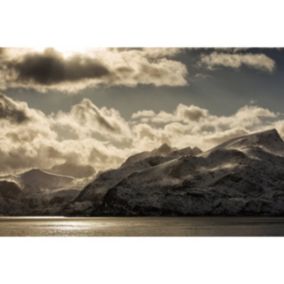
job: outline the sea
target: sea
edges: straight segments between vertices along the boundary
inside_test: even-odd
[[[165,237],[176,236],[184,237],[207,236],[284,236],[284,217],[83,217],[85,218],[77,217],[0,217],[0,236],[91,236],[161,236]]]

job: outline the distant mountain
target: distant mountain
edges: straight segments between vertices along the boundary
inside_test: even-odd
[[[32,169],[19,175],[19,179],[25,190],[31,191],[50,190],[58,189],[63,188],[67,188],[71,186],[74,179],[72,177],[55,174],[45,171],[38,169]]]
[[[18,216],[39,215],[58,215],[62,214],[62,209],[67,203],[72,201],[78,194],[79,190],[74,187],[74,178],[52,174],[43,170],[33,169],[18,175],[1,177],[0,182],[0,215]]]
[[[71,176],[75,178],[84,178],[92,176],[95,174],[95,171],[93,167],[89,165],[80,165],[69,163],[65,163],[57,165],[56,165],[49,170],[52,173],[58,174],[60,175]]]
[[[166,151],[155,150],[151,152],[145,152],[129,158],[120,168],[100,174],[94,181],[84,188],[79,196],[69,207],[69,213],[88,215],[111,215],[134,216],[140,215],[144,216],[163,215],[277,215],[284,214],[284,143],[275,129],[232,139],[206,152],[200,153],[200,151],[193,152],[191,148],[187,150],[174,150],[164,147]]]

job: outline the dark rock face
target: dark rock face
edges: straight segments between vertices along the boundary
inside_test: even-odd
[[[179,150],[180,155],[174,156],[171,150],[162,156],[154,157],[150,155],[136,157],[134,162],[130,164],[131,158],[120,168],[109,173],[103,174],[85,189],[85,193],[92,192],[88,197],[97,197],[98,202],[91,198],[83,198],[84,202],[88,200],[93,202],[93,210],[88,209],[88,215],[155,216],[224,215],[284,215],[284,143],[275,130],[271,130],[233,139],[212,149],[207,152],[189,155],[183,154],[187,151]],[[100,196],[95,194],[99,188],[99,181],[101,188],[104,184],[104,193]],[[84,211],[76,211],[84,216]],[[80,202],[81,196],[76,202]]]
[[[22,191],[20,187],[16,182],[5,180],[1,180],[0,183],[0,214],[3,215],[14,215],[14,212],[18,211],[19,208],[21,204],[20,200],[22,195]]]
[[[21,195],[22,191],[19,185],[16,183],[12,181],[1,180],[0,183],[0,196],[5,199],[16,199]]]
[[[0,181],[0,215],[5,216],[25,216],[48,215],[62,215],[63,208],[77,196],[79,191],[76,189],[60,188],[65,185],[69,185],[73,179],[66,177],[53,175],[40,170],[32,170],[18,176],[11,176],[3,177]]]
[[[145,152],[134,155],[130,157],[122,164],[120,168],[112,170],[109,170],[100,174],[94,181],[86,186],[81,192],[75,202],[82,202],[89,201],[93,202],[97,206],[101,205],[104,197],[109,190],[114,186],[127,177],[144,170],[150,169],[156,166],[171,160],[185,156],[186,157],[195,155],[201,153],[201,150],[197,148],[193,148],[188,147],[180,150],[172,149],[166,144],[164,144],[160,147],[150,152]]]

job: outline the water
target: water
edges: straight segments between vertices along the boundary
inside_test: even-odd
[[[42,217],[15,217],[11,218],[0,218],[0,236],[284,236],[284,217],[271,218],[255,217],[158,217],[102,217],[82,218]]]

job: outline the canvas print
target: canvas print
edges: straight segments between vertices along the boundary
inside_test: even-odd
[[[0,235],[5,236],[237,236],[284,235],[284,120],[283,113],[284,95],[284,50],[279,48],[88,48],[79,50],[29,47],[20,48],[2,47],[0,53]]]

